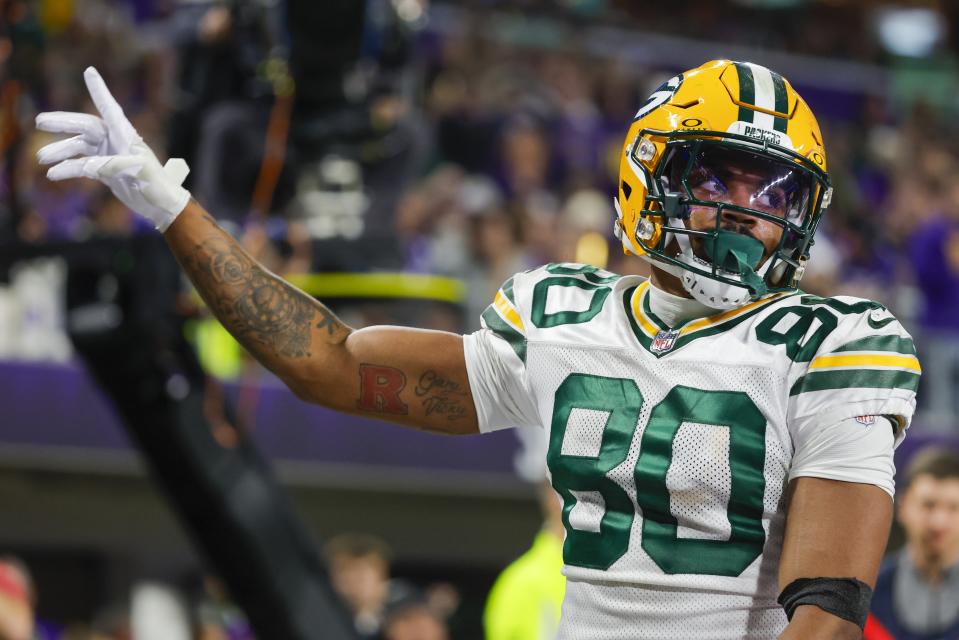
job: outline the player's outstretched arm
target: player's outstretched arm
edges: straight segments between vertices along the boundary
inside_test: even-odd
[[[342,411],[375,416],[398,423],[441,433],[462,434],[477,432],[477,420],[467,376],[461,335],[396,327],[372,327],[354,331],[341,322],[327,307],[268,271],[245,252],[197,203],[191,201],[164,234],[170,247],[206,303],[228,331],[237,338],[256,359],[280,377],[300,398]]]
[[[873,485],[801,476],[792,481],[789,486],[786,526],[780,566],[779,585],[781,589],[801,578],[854,578],[874,588],[892,520],[893,504],[890,496],[878,487]],[[863,631],[854,623],[827,612],[815,605],[807,604],[797,607],[785,632],[780,636],[781,640],[840,639],[860,639]]]
[[[299,397],[339,410],[378,417],[409,426],[448,434],[477,433],[477,419],[466,371],[462,336],[447,333],[390,327],[377,327],[354,331],[338,320],[326,307],[267,270],[244,251],[180,186],[189,169],[182,160],[171,160],[162,166],[131,124],[95,69],[88,67],[83,76],[99,115],[59,112],[38,114],[37,125],[42,130],[73,135],[40,148],[37,160],[52,167],[46,172],[51,181],[87,177],[104,183],[123,203],[155,224],[217,319],[265,366],[278,375]]]

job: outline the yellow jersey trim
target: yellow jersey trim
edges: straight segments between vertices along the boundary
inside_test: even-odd
[[[752,302],[746,305],[711,316],[695,320],[681,327],[678,336],[682,337],[713,326],[719,323],[727,321],[782,298],[791,294],[787,292],[778,294]],[[660,331],[652,321],[648,319],[643,309],[643,302],[651,286],[650,281],[646,280],[638,286],[632,297],[631,306],[633,314],[639,325],[649,337],[655,337]]]
[[[918,360],[915,356],[909,355],[875,354],[858,355],[836,354],[827,354],[816,357],[809,365],[809,370],[839,367],[859,367],[863,368],[882,367],[895,367],[921,373],[921,368]]]
[[[501,316],[515,329],[525,334],[525,326],[516,308],[511,304],[501,288],[497,293],[494,299],[493,305]]]

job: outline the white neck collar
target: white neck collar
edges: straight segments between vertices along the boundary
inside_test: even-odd
[[[672,328],[691,319],[709,316],[720,312],[720,310],[710,307],[694,299],[680,296],[664,291],[650,282],[649,293],[649,300],[650,310],[667,325]]]

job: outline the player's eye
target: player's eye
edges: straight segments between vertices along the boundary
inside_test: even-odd
[[[787,219],[794,221],[802,216],[805,199],[805,191],[798,176],[791,172],[767,181],[754,195],[752,199],[755,206],[759,208]]]
[[[721,179],[717,173],[704,167],[698,167],[692,171],[689,177],[689,187],[708,197],[715,197],[724,195],[728,192],[728,188],[725,182]]]
[[[786,195],[781,189],[773,188],[765,188],[758,193],[754,198],[754,202],[761,207],[768,210],[785,215]]]

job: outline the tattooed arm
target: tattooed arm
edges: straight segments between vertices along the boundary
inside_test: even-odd
[[[194,285],[220,322],[257,360],[283,380],[296,395],[302,399],[342,411],[382,418],[393,422],[440,433],[463,434],[478,432],[476,414],[468,382],[461,336],[443,332],[383,326],[354,330],[342,323],[327,307],[262,267],[196,203],[192,200],[164,234],[167,242]]]
[[[342,323],[324,306],[263,268],[223,231],[181,185],[189,169],[182,159],[169,159],[163,166],[138,134],[96,70],[91,67],[84,71],[85,82],[99,115],[68,112],[43,112],[36,117],[37,128],[56,133],[70,133],[73,137],[51,142],[36,152],[39,163],[52,165],[46,174],[52,181],[92,177],[107,186],[125,205],[151,221],[165,236],[171,249],[218,320],[263,364],[279,376],[301,398],[340,410],[374,416],[443,433],[476,433],[477,420],[467,378],[462,337],[454,334],[384,327],[354,331]]]

